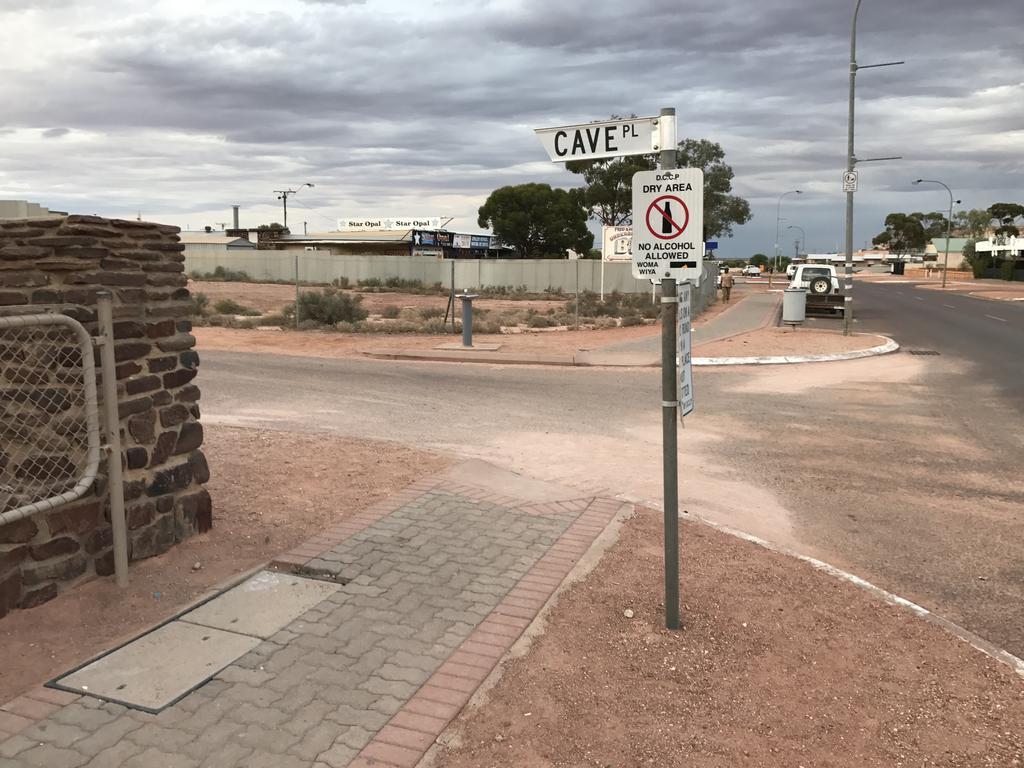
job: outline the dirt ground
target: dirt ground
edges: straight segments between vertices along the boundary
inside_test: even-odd
[[[421,477],[438,472],[449,463],[444,457],[385,442],[344,438],[328,434],[300,434],[219,426],[207,426],[204,448],[211,467],[210,491],[214,506],[214,529],[173,548],[165,555],[131,564],[129,589],[121,593],[111,577],[92,580],[35,609],[12,612],[0,621],[0,642],[5,662],[0,667],[0,702],[4,702],[161,621],[215,587],[258,566],[316,534],[321,528],[366,508]]]
[[[694,522],[682,524],[683,631],[670,633],[663,629],[661,519],[658,513],[641,510],[592,574],[565,593],[527,654],[508,663],[504,675],[482,706],[464,715],[452,745],[436,762],[445,768],[572,766],[814,767],[849,768],[910,766],[1013,767],[1024,763],[1024,683],[1015,673],[929,623],[794,559],[776,554]]]
[[[223,299],[231,299],[265,314],[280,312],[285,305],[293,303],[295,299],[294,285],[189,280],[188,287],[192,293],[204,293],[209,299],[211,304]],[[389,292],[376,293],[356,291],[362,298],[362,304],[371,314],[378,313],[386,306],[396,306],[402,308],[447,307],[448,295],[426,295]],[[551,308],[562,310],[571,296],[567,295],[561,300],[521,300],[482,298],[475,301],[474,306],[486,310],[535,309],[542,313]],[[317,286],[300,286],[301,291],[322,290]]]
[[[865,349],[886,343],[884,338],[871,334],[858,334],[847,336],[838,331],[811,329],[792,330],[788,328],[768,327],[720,340],[694,346],[694,355],[702,357],[714,357],[825,354],[838,353]]]
[[[460,340],[461,336],[452,335],[442,336],[415,334],[350,334],[314,331],[287,331],[275,329],[244,330],[214,327],[200,327],[193,330],[199,350],[213,350],[268,353],[312,357],[337,357],[360,356],[366,352],[390,349],[431,350],[442,344]],[[660,326],[651,325],[598,330],[525,332],[518,334],[474,334],[474,344],[501,343],[501,352],[559,353],[592,348],[660,333]]]

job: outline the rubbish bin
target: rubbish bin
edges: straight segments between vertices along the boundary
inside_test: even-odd
[[[905,275],[905,262],[901,260],[892,263],[892,274],[897,275]]]
[[[783,315],[782,319],[784,324],[795,325],[801,324],[805,321],[806,313],[806,300],[807,294],[805,289],[799,288],[786,288],[783,292]]]

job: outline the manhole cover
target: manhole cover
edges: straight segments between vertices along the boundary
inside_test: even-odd
[[[908,350],[910,355],[929,355],[938,356],[940,353],[934,350]]]

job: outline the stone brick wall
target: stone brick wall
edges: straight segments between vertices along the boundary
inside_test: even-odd
[[[201,447],[203,437],[195,378],[199,361],[189,318],[191,304],[176,227],[87,216],[69,216],[60,218],[0,221],[0,314],[55,310],[71,315],[96,336],[96,292],[104,288],[112,291],[125,500],[131,561],[157,555],[195,533],[208,530],[213,522],[210,496],[202,487],[210,475]],[[15,607],[28,608],[49,600],[71,584],[94,575],[109,575],[114,570],[105,465],[101,463],[101,480],[82,501],[0,528],[0,617]],[[0,392],[25,387],[24,376],[16,381],[0,359]],[[4,411],[0,401],[0,447],[13,436],[4,433]]]

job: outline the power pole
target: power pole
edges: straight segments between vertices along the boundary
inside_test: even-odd
[[[848,116],[847,173],[853,172],[857,163],[896,159],[901,157],[870,158],[858,161],[854,153],[855,99],[856,73],[861,69],[896,65],[905,63],[903,61],[861,66],[856,63],[856,33],[859,11],[862,0],[856,0],[851,27],[849,73]],[[853,318],[853,254],[853,223],[854,193],[852,189],[848,189],[846,195],[845,250],[844,319],[844,335],[849,335]]]
[[[274,191],[278,199],[282,201],[283,211],[283,225],[286,230],[287,228],[287,200],[290,195],[296,194],[304,187],[314,188],[315,184],[307,182],[300,185],[297,189],[275,190]]]

